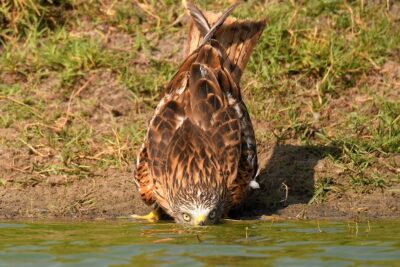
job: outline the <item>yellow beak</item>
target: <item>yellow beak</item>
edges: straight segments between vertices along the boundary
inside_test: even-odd
[[[206,224],[205,223],[206,219],[204,215],[197,215],[199,216],[195,217],[194,221],[194,225],[197,226]]]

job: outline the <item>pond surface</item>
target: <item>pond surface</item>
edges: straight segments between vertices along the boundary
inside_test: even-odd
[[[258,221],[227,222],[219,225],[200,228],[187,228],[171,223],[150,224],[124,221],[93,221],[91,222],[28,222],[22,223],[0,222],[0,266],[176,266],[318,266],[400,266],[400,221],[376,221],[359,223],[349,222],[322,222],[312,221],[302,222],[292,221],[275,223]]]

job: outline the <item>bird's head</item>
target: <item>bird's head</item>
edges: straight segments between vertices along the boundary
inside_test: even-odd
[[[221,194],[220,190],[213,190],[213,188],[196,188],[196,190],[185,190],[177,194],[174,198],[172,208],[173,206],[173,217],[177,223],[185,224],[195,226],[200,226],[214,224],[218,222],[222,217],[224,213],[226,200],[225,199],[225,194]]]

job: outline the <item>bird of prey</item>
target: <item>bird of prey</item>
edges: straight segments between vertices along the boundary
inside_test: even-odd
[[[168,84],[149,124],[144,142],[138,154],[135,178],[142,200],[153,208],[152,212],[146,216],[132,215],[132,217],[157,221],[161,213],[166,213],[178,223],[193,225],[203,225],[216,223],[233,207],[240,203],[250,187],[257,188],[258,184],[255,179],[258,168],[256,145],[253,127],[246,107],[242,99],[239,83],[243,71],[249,59],[250,55],[266,24],[265,20],[255,21],[241,21],[228,16],[239,3],[234,4],[221,14],[203,12],[192,3],[185,3],[186,8],[191,17],[191,23],[188,41],[187,56],[172,79]]]

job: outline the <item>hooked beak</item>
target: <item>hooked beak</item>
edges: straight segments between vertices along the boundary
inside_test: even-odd
[[[203,215],[197,215],[199,216],[195,217],[194,221],[194,225],[196,226],[200,226],[205,225],[206,217]]]

